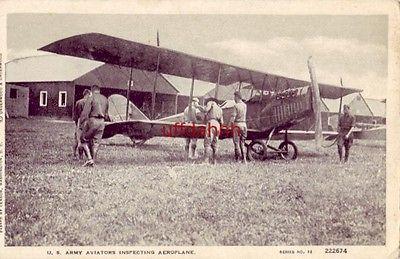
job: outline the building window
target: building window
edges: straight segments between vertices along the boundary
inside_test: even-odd
[[[10,88],[10,98],[13,99],[17,99],[18,97],[18,89],[12,88]]]
[[[42,108],[43,107],[47,106],[47,91],[40,91],[40,97],[39,104]]]
[[[60,91],[59,94],[59,99],[58,106],[61,107],[66,107],[67,101],[67,92],[65,91]]]

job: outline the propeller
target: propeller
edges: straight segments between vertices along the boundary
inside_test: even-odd
[[[307,62],[310,75],[312,91],[313,95],[312,101],[313,101],[314,118],[315,128],[315,135],[316,151],[320,151],[322,147],[322,128],[321,107],[321,103],[319,87],[317,81],[315,73],[315,69],[313,64],[312,61],[312,56],[310,56]]]

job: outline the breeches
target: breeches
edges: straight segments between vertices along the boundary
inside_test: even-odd
[[[79,144],[81,140],[82,130],[79,126],[76,126],[74,135],[75,139],[76,146],[77,145]]]
[[[233,142],[236,148],[239,144],[240,143],[244,143],[247,137],[247,127],[245,123],[237,123],[239,124],[235,124],[233,128]]]
[[[197,139],[195,138],[186,138],[185,141],[185,150],[188,151],[191,147],[191,149],[195,149],[197,145]]]
[[[105,126],[104,119],[95,118],[91,117],[93,118],[89,118],[83,126],[82,128],[81,141],[83,143],[88,143],[92,142],[95,143],[99,143],[102,138]]]
[[[350,134],[349,138],[346,139],[344,134],[339,134],[338,138],[338,142],[337,143],[338,147],[342,148],[343,146],[348,149],[349,148],[352,146],[353,142],[353,136],[354,135]]]
[[[205,148],[209,148],[210,147],[215,150],[216,149],[219,137],[220,129],[220,125],[218,121],[214,120],[211,120],[207,122],[206,130],[205,134],[204,145]]]

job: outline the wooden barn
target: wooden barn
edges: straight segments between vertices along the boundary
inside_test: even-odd
[[[113,94],[127,95],[128,84],[131,72],[129,68],[123,67],[71,57],[52,55],[46,55],[23,58],[11,61],[6,64],[6,109],[9,115],[14,117],[41,116],[60,117],[72,117],[74,110],[74,103],[81,98],[84,89],[96,84],[100,86],[102,94],[108,97]],[[130,100],[148,116],[151,112],[151,100],[155,76],[153,72],[138,70],[133,69],[132,74],[132,82],[130,94]],[[161,75],[157,75],[155,114],[159,117],[172,115],[177,112],[178,96],[178,90]]]

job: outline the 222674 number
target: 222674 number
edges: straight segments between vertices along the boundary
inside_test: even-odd
[[[347,249],[345,248],[325,248],[325,253],[347,253]]]

